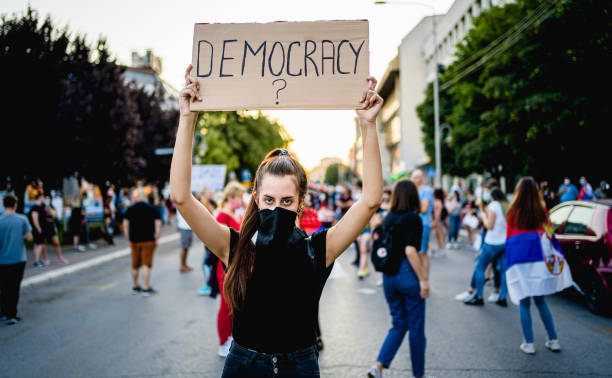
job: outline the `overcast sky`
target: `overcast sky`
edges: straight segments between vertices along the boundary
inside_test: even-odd
[[[370,26],[370,73],[380,79],[390,61],[397,53],[397,47],[403,37],[424,16],[431,14],[431,10],[423,6],[406,4],[374,5],[374,1],[358,0],[314,0],[304,1],[282,0],[225,0],[219,1],[199,0],[162,1],[146,0],[29,0],[1,0],[0,13],[22,12],[29,3],[44,16],[50,14],[57,24],[69,26],[70,30],[87,34],[91,43],[101,35],[107,38],[109,48],[115,55],[120,63],[129,64],[131,50],[143,51],[150,47],[163,61],[162,77],[179,90],[183,82],[184,70],[191,60],[194,23],[249,22],[339,20],[368,19]],[[295,140],[291,146],[308,169],[317,164],[322,157],[335,156],[345,159],[354,140],[354,111],[286,111],[266,111],[270,116],[279,120]],[[420,0],[435,7],[436,13],[446,13],[453,0]]]

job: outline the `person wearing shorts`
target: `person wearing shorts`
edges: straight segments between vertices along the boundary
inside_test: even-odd
[[[179,211],[176,212],[177,222],[177,226],[180,236],[181,245],[180,264],[179,271],[182,273],[190,273],[193,269],[187,265],[187,257],[188,251],[192,244],[193,240],[193,232],[182,216]]]
[[[147,203],[147,196],[144,190],[140,189],[137,193],[137,202],[127,209],[124,220],[124,229],[128,237],[130,245],[132,257],[132,266],[131,273],[133,281],[132,294],[142,294],[145,298],[156,292],[149,286],[151,268],[153,264],[153,257],[162,226],[161,217],[158,210],[154,207]],[[141,288],[139,282],[139,272],[142,272],[143,284]]]

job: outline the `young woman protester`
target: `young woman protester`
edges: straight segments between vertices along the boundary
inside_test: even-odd
[[[233,343],[225,362],[223,377],[246,377],[263,376],[294,377],[319,376],[319,370],[315,345],[315,332],[319,301],[322,290],[334,262],[361,232],[379,205],[382,195],[382,173],[376,126],[376,119],[384,100],[375,92],[376,80],[369,76],[369,88],[361,98],[362,108],[357,111],[363,139],[364,162],[363,170],[364,184],[362,197],[348,211],[345,217],[330,229],[314,233],[310,238],[296,226],[296,218],[302,207],[307,189],[306,170],[286,150],[278,149],[271,151],[257,169],[254,180],[253,189],[240,232],[217,222],[190,193],[193,137],[197,113],[189,111],[189,102],[202,101],[198,95],[199,85],[191,74],[192,68],[190,64],[185,75],[186,85],[180,96],[180,118],[170,177],[171,196],[176,205],[199,238],[218,256],[227,268],[224,289],[225,298],[233,314]]]
[[[535,354],[534,340],[530,310],[530,297],[534,301],[546,330],[549,338],[545,343],[545,347],[554,352],[559,352],[561,348],[558,340],[553,321],[552,316],[543,296],[562,290],[572,285],[572,281],[567,264],[559,263],[564,257],[557,255],[548,261],[557,261],[559,272],[552,274],[542,257],[543,253],[543,244],[546,240],[545,229],[549,222],[544,203],[534,179],[530,177],[524,177],[518,183],[515,190],[515,197],[508,211],[507,220],[507,236],[506,247],[508,256],[509,272],[509,290],[511,299],[515,303],[520,302],[520,318],[524,340],[519,348],[526,354]]]
[[[414,377],[424,377],[426,337],[425,339],[425,299],[429,294],[428,278],[429,274],[429,260],[426,252],[420,253],[423,225],[419,215],[421,207],[417,187],[413,182],[407,179],[402,179],[395,184],[391,197],[390,211],[383,220],[383,229],[391,229],[392,247],[390,258],[394,263],[395,271],[383,273],[383,288],[392,318],[392,327],[389,331],[379,353],[376,364],[368,372],[368,378],[378,378],[382,377],[383,368],[388,368],[401,345],[406,333],[409,332],[411,362]]]

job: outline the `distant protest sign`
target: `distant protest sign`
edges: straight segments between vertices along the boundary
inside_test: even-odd
[[[351,21],[286,22],[231,24],[195,24],[193,51],[193,74],[200,83],[200,95],[204,101],[191,103],[191,111],[216,110],[272,109],[352,109],[360,107],[359,100],[368,86],[366,79],[369,74],[369,29],[367,20]]]
[[[191,188],[192,192],[200,192],[205,189],[218,191],[223,189],[225,185],[226,165],[193,165],[192,169]]]

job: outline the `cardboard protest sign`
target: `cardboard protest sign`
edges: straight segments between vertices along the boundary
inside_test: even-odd
[[[225,185],[226,165],[192,165],[191,188],[192,192],[200,192],[205,189],[218,191],[223,189]]]
[[[191,111],[216,110],[272,109],[352,109],[360,107],[359,100],[368,86],[366,79],[369,74],[369,32],[367,20],[356,21],[279,22],[259,24],[255,23],[235,24],[195,24],[193,51],[193,74],[200,83],[200,95],[204,101],[191,104]]]

